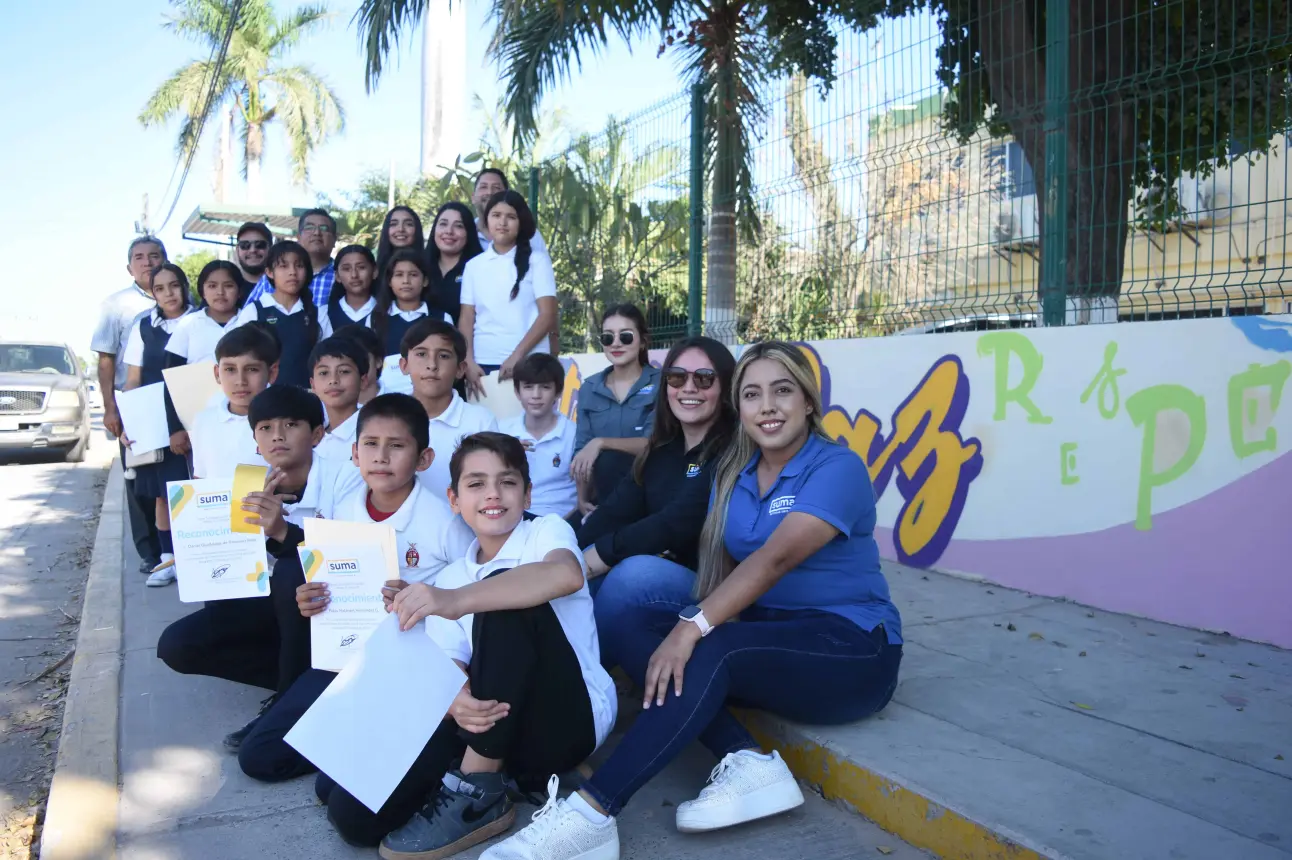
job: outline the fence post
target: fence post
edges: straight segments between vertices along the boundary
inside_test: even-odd
[[[1043,252],[1040,284],[1043,321],[1045,325],[1064,325],[1067,301],[1067,254],[1077,251],[1067,247],[1068,229],[1067,164],[1067,130],[1069,103],[1069,0],[1046,0],[1046,65],[1044,128],[1045,187],[1042,191],[1042,220]]]
[[[688,335],[694,336],[702,334],[703,312],[702,290],[703,280],[704,157],[705,151],[704,131],[705,113],[704,89],[701,81],[692,85],[691,112],[690,170],[690,191],[688,283]]]
[[[537,213],[539,188],[539,167],[533,166],[529,169],[528,178],[528,198],[527,202],[533,212]]]

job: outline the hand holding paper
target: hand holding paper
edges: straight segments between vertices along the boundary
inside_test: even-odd
[[[163,382],[116,393],[116,401],[123,427],[123,434],[131,440],[130,453],[137,454],[169,447],[170,437],[165,408],[165,387]]]

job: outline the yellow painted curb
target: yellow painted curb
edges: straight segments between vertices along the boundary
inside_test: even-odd
[[[910,789],[846,759],[839,758],[827,748],[804,738],[789,738],[783,727],[758,712],[737,711],[740,718],[764,749],[777,749],[796,777],[820,789],[827,799],[845,803],[887,831],[918,847],[950,860],[1048,860],[1045,856],[951,810]]]

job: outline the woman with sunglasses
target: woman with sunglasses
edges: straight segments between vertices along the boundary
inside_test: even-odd
[[[613,625],[622,608],[639,603],[639,593],[664,588],[684,606],[693,587],[700,532],[708,507],[713,465],[729,444],[737,419],[730,393],[735,360],[727,347],[709,337],[685,338],[670,349],[661,372],[664,383],[656,396],[655,422],[645,450],[637,456],[630,472],[578,529],[599,624]],[[616,665],[616,656],[602,651],[604,664]]]
[[[579,515],[587,517],[600,499],[606,499],[632,467],[634,459],[647,449],[647,436],[651,433],[660,371],[648,364],[649,334],[645,318],[636,306],[625,303],[608,307],[602,315],[601,344],[610,366],[584,380],[578,392],[575,447],[570,472],[579,489]]]

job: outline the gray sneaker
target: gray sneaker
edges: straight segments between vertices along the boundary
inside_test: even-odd
[[[473,774],[467,777],[455,769],[446,774],[438,793],[402,827],[387,835],[381,843],[379,855],[386,860],[439,860],[447,858],[509,830],[515,818],[515,809],[507,793],[508,782],[502,774]]]

